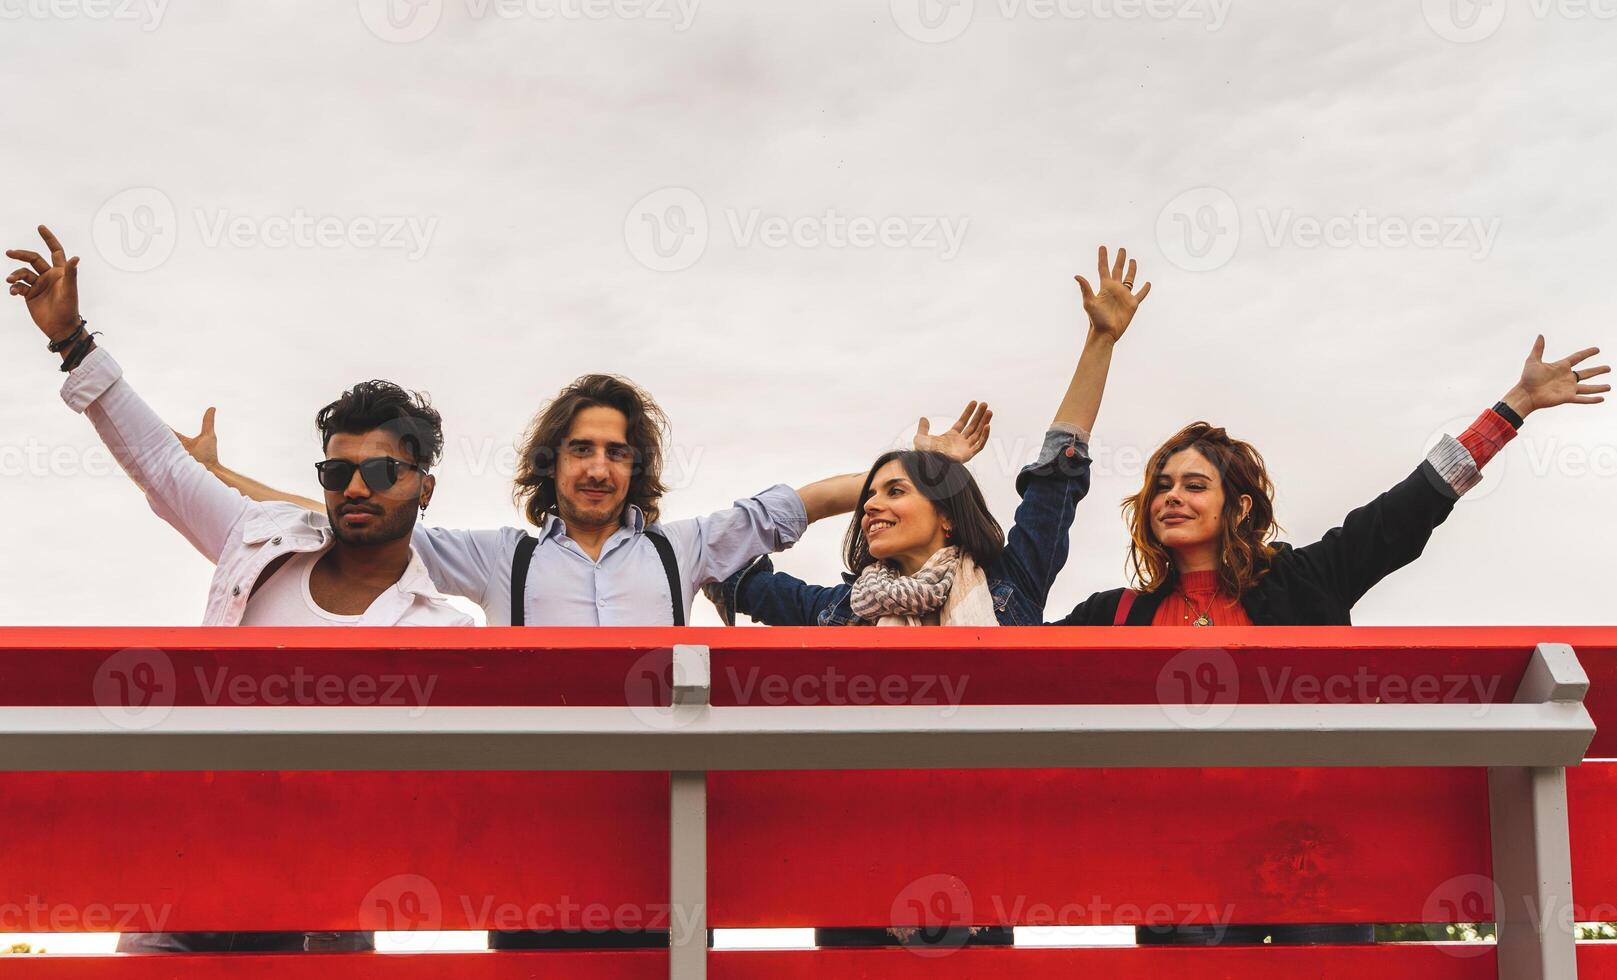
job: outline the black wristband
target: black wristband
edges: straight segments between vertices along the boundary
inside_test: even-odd
[[[48,344],[47,348],[50,353],[59,353],[75,345],[84,333],[87,322],[81,317],[73,333],[57,341],[53,341]]]
[[[95,334],[86,334],[65,356],[59,370],[64,373],[68,373],[77,368],[91,351],[94,345],[93,338]]]
[[[1513,409],[1502,400],[1494,406],[1493,411],[1507,421],[1514,429],[1519,430],[1524,423],[1524,419]]]

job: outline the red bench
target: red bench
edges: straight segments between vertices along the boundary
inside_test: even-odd
[[[4,958],[9,977],[669,977],[930,977],[1453,978],[1571,976],[1571,921],[1617,920],[1617,769],[1593,759],[1617,755],[1602,720],[1617,711],[1617,628],[1373,629],[1285,630],[536,630],[4,629],[0,643],[0,932],[675,927],[676,951]],[[1121,925],[1211,923],[1499,922],[1500,945],[1402,944],[1371,947],[705,951],[705,928],[927,925]],[[1582,977],[1617,977],[1617,944],[1582,943],[1575,952]]]

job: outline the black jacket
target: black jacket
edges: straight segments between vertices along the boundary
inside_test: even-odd
[[[1447,518],[1459,496],[1428,462],[1424,462],[1408,477],[1370,503],[1351,512],[1341,526],[1328,532],[1319,542],[1298,549],[1278,542],[1268,572],[1241,597],[1241,604],[1254,625],[1351,625],[1350,609],[1375,583],[1420,556],[1433,530]],[[1124,592],[1123,588],[1093,595],[1053,626],[1112,626]],[[1139,594],[1124,625],[1151,625],[1156,608],[1174,589],[1172,580],[1156,592]]]

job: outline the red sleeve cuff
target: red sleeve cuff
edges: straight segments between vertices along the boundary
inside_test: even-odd
[[[1484,411],[1470,427],[1458,437],[1458,441],[1467,449],[1479,469],[1486,465],[1502,448],[1516,436],[1517,431],[1510,423],[1491,409]]]

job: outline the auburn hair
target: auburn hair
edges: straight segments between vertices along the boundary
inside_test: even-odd
[[[1252,444],[1229,437],[1225,429],[1200,420],[1183,428],[1158,448],[1148,460],[1143,486],[1137,494],[1123,499],[1122,508],[1131,533],[1129,563],[1133,578],[1141,592],[1155,592],[1174,583],[1176,572],[1170,551],[1156,539],[1151,526],[1151,505],[1158,493],[1158,480],[1172,456],[1192,448],[1208,460],[1217,471],[1225,498],[1221,515],[1218,569],[1220,590],[1233,597],[1240,597],[1268,572],[1275,549],[1270,542],[1279,528],[1274,519],[1273,486],[1262,457]],[[1241,496],[1251,498],[1250,511],[1242,518]]]
[[[619,410],[627,419],[626,438],[635,460],[624,507],[639,506],[648,524],[658,520],[660,498],[666,491],[661,475],[668,424],[665,414],[649,395],[627,379],[613,375],[593,374],[578,378],[542,408],[530,424],[523,440],[518,469],[514,481],[514,498],[530,522],[539,527],[557,505],[556,464],[562,441],[566,438],[578,413],[591,407],[607,407]]]

